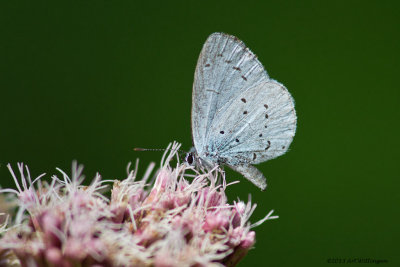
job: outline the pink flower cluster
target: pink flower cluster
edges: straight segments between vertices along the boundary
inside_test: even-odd
[[[255,243],[255,232],[250,229],[261,224],[265,220],[277,218],[271,215],[272,211],[261,221],[252,225],[248,221],[256,205],[239,201],[228,205],[225,191],[227,187],[223,172],[217,168],[209,172],[199,171],[178,162],[174,169],[170,165],[180,145],[175,143],[167,151],[161,163],[161,167],[155,174],[152,181],[148,182],[155,164],[150,164],[142,180],[136,180],[137,168],[133,170],[128,169],[128,177],[121,181],[112,181],[102,180],[98,174],[89,186],[82,185],[83,180],[82,167],[74,162],[71,177],[60,170],[62,177],[52,176],[51,183],[42,182],[41,176],[32,180],[28,168],[22,164],[18,165],[21,178],[19,182],[10,165],[10,171],[16,183],[17,189],[1,189],[2,196],[9,192],[8,201],[14,199],[17,203],[17,210],[10,224],[4,223],[0,228],[0,266],[155,266],[235,266]],[[109,182],[113,182],[110,199],[103,194]]]

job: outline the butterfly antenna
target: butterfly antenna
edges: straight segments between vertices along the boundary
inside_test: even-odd
[[[173,149],[168,149],[170,148],[166,149],[165,148],[161,149],[155,149],[139,148],[135,148],[132,150],[137,151],[166,151],[166,150],[170,151]],[[180,150],[176,150],[180,153],[185,153],[187,152]]]

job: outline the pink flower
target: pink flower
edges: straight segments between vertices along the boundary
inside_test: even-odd
[[[155,165],[151,163],[142,180],[136,180],[137,169],[133,170],[128,169],[128,177],[120,181],[103,181],[98,173],[89,186],[83,186],[82,167],[73,162],[73,170],[71,176],[58,169],[62,177],[53,175],[50,183],[43,182],[40,176],[32,181],[28,168],[22,164],[17,164],[21,177],[20,182],[9,164],[9,168],[18,189],[0,189],[1,194],[12,193],[20,211],[14,216],[10,225],[4,224],[0,229],[0,257],[6,258],[1,263],[15,261],[21,266],[29,266],[33,263],[37,266],[207,266],[235,266],[255,244],[255,232],[250,229],[269,219],[278,218],[270,212],[263,220],[251,225],[249,219],[256,205],[240,201],[229,205],[225,193],[227,188],[222,170],[217,169],[204,173],[194,172],[192,168],[178,162],[173,169],[171,163],[179,148],[179,144],[175,143],[168,147],[160,168],[155,174],[153,186],[146,183]],[[107,187],[109,182],[113,182],[110,199],[99,192]]]

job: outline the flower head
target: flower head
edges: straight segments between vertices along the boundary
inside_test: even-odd
[[[18,164],[21,179],[20,183],[9,164],[9,168],[18,189],[0,189],[1,194],[12,193],[18,205],[18,211],[9,226],[6,221],[0,228],[0,262],[16,266],[29,266],[33,263],[37,266],[73,266],[77,264],[86,266],[235,266],[255,243],[255,232],[250,229],[266,220],[278,218],[270,213],[259,223],[251,225],[249,219],[256,205],[239,201],[229,205],[225,193],[227,188],[223,172],[217,168],[208,172],[199,172],[184,164],[177,163],[175,167],[170,167],[180,145],[175,143],[168,147],[161,163],[161,167],[154,175],[154,182],[148,182],[155,165],[151,163],[141,181],[136,179],[137,169],[131,170],[128,165],[128,177],[121,181],[102,180],[98,174],[89,186],[81,185],[84,178],[82,172],[83,168],[74,163],[71,176],[58,169],[62,176],[52,175],[51,183],[41,182],[42,175],[32,181],[28,168],[22,164]],[[100,193],[112,182],[110,199]]]

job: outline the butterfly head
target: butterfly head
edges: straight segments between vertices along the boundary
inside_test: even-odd
[[[195,148],[193,147],[190,151],[186,153],[184,161],[186,165],[191,166],[197,166],[197,154]]]
[[[187,166],[193,166],[197,168],[210,170],[214,168],[216,165],[220,165],[221,164],[216,161],[214,161],[212,157],[207,157],[209,156],[208,154],[202,155],[204,154],[199,154],[197,150],[193,147],[192,147],[190,151],[186,153],[184,161]]]
[[[190,166],[195,166],[195,154],[192,152],[190,152],[186,154],[185,159],[185,163]]]

